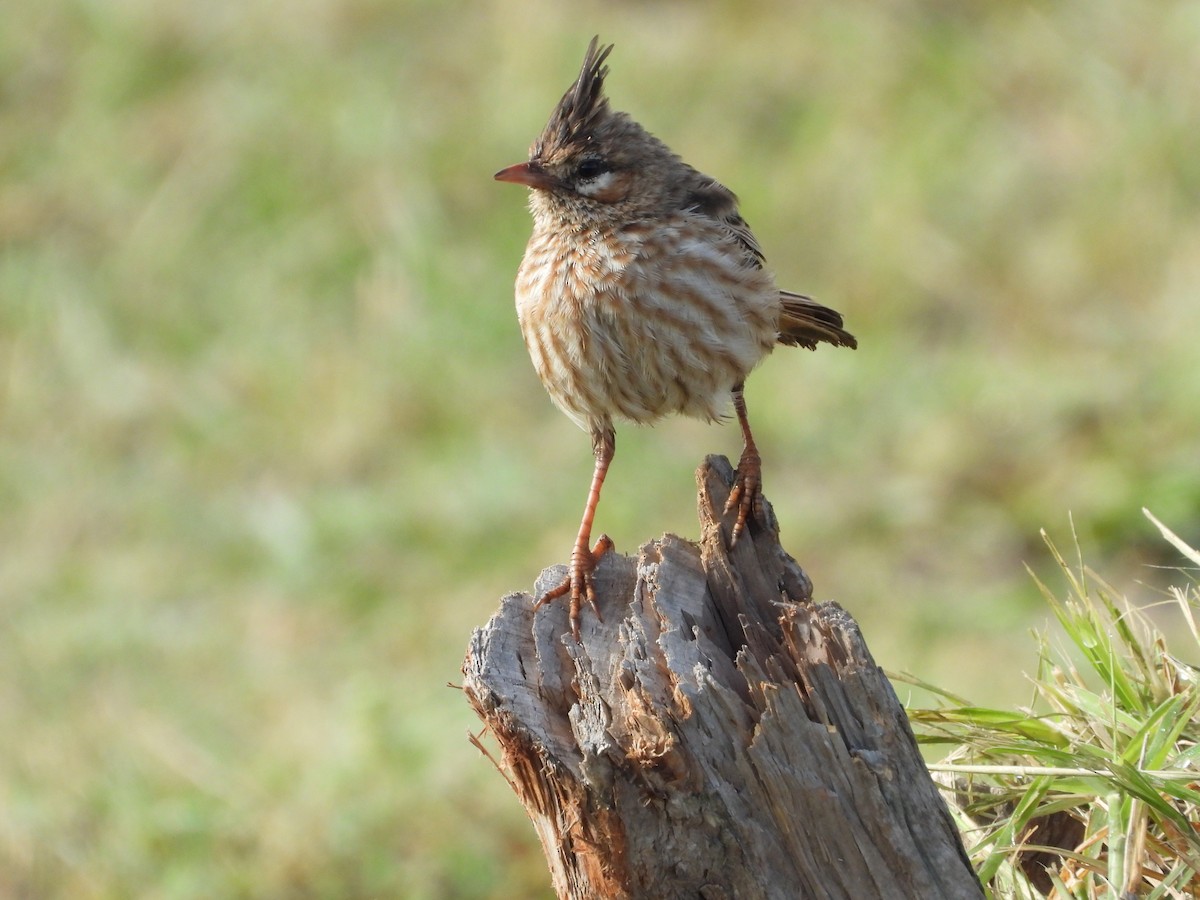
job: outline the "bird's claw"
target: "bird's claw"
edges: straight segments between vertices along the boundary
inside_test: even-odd
[[[729,546],[733,550],[744,530],[751,512],[761,522],[766,520],[763,505],[761,470],[761,458],[757,452],[745,451],[740,459],[731,491],[724,509],[725,515],[737,508],[737,517],[732,530]]]
[[[580,616],[582,603],[585,599],[596,614],[598,620],[603,621],[598,607],[594,579],[594,573],[602,556],[614,547],[614,543],[606,534],[602,534],[590,551],[585,543],[577,544],[572,553],[568,575],[557,585],[543,594],[534,605],[534,611],[556,599],[569,594],[569,619],[573,636],[576,642],[580,642]]]

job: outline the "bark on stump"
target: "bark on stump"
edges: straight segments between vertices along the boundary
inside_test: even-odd
[[[874,663],[853,618],[835,603],[813,604],[809,578],[779,544],[776,531],[752,525],[731,554],[720,522],[733,471],[725,457],[709,457],[697,472],[702,539],[698,545],[670,534],[642,546],[636,559],[609,552],[596,572],[602,622],[585,606],[580,645],[570,637],[566,602],[556,602],[533,614],[530,594],[509,594],[486,626],[474,633],[463,668],[465,694],[501,747],[503,771],[529,814],[545,850],[555,890],[561,898],[854,898],[983,898],[956,829],[922,761],[903,710],[888,680]],[[562,580],[563,566],[543,571],[537,591]]]

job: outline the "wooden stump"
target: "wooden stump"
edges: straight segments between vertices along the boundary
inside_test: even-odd
[[[922,898],[984,897],[949,814],[922,761],[903,709],[849,614],[835,603],[813,604],[810,580],[778,543],[777,532],[752,526],[730,554],[721,522],[733,470],[725,457],[709,457],[697,472],[702,539],[698,545],[670,534],[644,545],[635,559],[609,552],[596,572],[602,622],[585,606],[580,645],[571,638],[563,601],[533,613],[530,594],[509,594],[486,626],[474,632],[463,669],[466,696],[501,746],[501,767],[532,820],[545,851],[555,889],[562,898]],[[563,566],[543,571],[537,591],[562,580]]]

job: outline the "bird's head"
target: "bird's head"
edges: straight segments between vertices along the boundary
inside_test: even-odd
[[[597,38],[591,39],[578,77],[559,102],[542,132],[531,148],[529,161],[497,171],[494,179],[531,187],[534,213],[570,214],[604,218],[631,217],[660,207],[670,191],[674,169],[689,171],[669,149],[626,114],[611,110],[602,88],[608,69],[604,64],[613,46],[599,47]]]

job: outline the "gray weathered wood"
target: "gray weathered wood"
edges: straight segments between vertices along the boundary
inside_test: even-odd
[[[710,457],[697,473],[702,536],[699,545],[669,534],[642,547],[636,559],[610,552],[596,572],[603,622],[585,606],[580,645],[570,637],[565,603],[557,602],[533,614],[530,594],[507,595],[488,625],[474,633],[464,666],[466,696],[501,746],[501,766],[529,814],[544,848],[555,889],[562,898],[922,898],[982,898],[954,824],[923,763],[903,711],[887,679],[874,663],[853,618],[835,603],[813,604],[808,577],[781,547],[775,531],[753,526],[730,554],[721,522],[733,468],[723,457]],[[562,566],[542,572],[537,591],[562,579]]]

